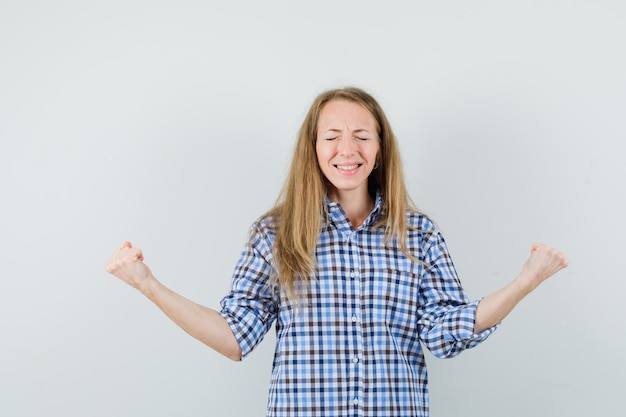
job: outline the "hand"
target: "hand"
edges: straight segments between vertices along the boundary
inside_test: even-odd
[[[134,248],[130,242],[126,241],[112,255],[105,267],[106,271],[118,277],[128,284],[138,289],[143,292],[142,289],[150,280],[154,278],[148,266],[143,263],[144,258],[142,252],[139,248]]]
[[[568,260],[564,254],[557,250],[541,243],[536,243],[532,245],[529,258],[526,260],[519,278],[522,279],[529,292],[533,290],[547,279],[562,269],[568,266]]]

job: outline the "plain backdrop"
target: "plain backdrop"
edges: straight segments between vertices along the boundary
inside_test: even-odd
[[[623,411],[626,340],[624,259],[626,231],[624,140],[626,136],[626,5],[619,0],[555,1],[238,1],[156,0],[58,1],[0,0],[0,413],[6,417],[63,416],[264,416],[274,340],[272,331],[258,350],[241,363],[230,362],[184,333],[139,293],[103,271],[113,250],[127,239],[143,249],[147,262],[161,282],[193,300],[216,308],[225,293],[251,223],[274,203],[286,173],[297,130],[314,96],[325,89],[352,84],[367,89],[382,103],[399,138],[407,182],[413,201],[442,227],[467,294],[474,300],[505,285],[518,273],[533,242],[542,241],[567,253],[571,265],[524,300],[496,333],[481,346],[454,359],[440,361],[428,355],[432,416],[611,416]]]

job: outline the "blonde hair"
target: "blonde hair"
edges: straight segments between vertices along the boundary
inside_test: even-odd
[[[321,111],[328,102],[335,100],[343,100],[360,104],[371,114],[377,126],[380,145],[380,150],[376,161],[378,166],[369,177],[369,191],[373,194],[380,189],[383,203],[379,220],[374,227],[384,227],[387,241],[395,237],[398,241],[400,248],[408,257],[413,258],[406,250],[407,227],[406,220],[407,209],[416,210],[406,191],[397,141],[387,118],[378,102],[369,94],[360,88],[347,87],[326,91],[317,96],[310,108],[299,131],[289,172],[276,204],[266,215],[272,217],[276,230],[276,236],[273,252],[277,267],[273,278],[290,299],[295,299],[307,285],[316,268],[315,251],[322,227],[326,220],[324,200],[326,193],[326,180],[318,164],[316,152],[317,129]]]

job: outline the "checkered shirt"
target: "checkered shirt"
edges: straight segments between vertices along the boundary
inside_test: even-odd
[[[425,216],[414,212],[407,214],[407,221],[412,228],[407,237],[408,249],[420,262],[413,262],[403,254],[395,240],[384,243],[384,230],[373,226],[382,206],[379,194],[374,210],[362,225],[354,230],[341,206],[326,199],[328,219],[321,232],[316,249],[317,272],[299,305],[289,300],[268,281],[274,267],[272,249],[276,233],[270,218],[261,219],[252,226],[248,242],[235,269],[230,293],[221,302],[221,315],[227,320],[241,347],[244,358],[255,348],[275,321],[277,338],[268,399],[267,416],[286,417],[343,416],[428,417],[429,411],[426,365],[421,345],[425,346],[437,357],[448,358],[477,345],[489,336],[498,326],[473,334],[477,301],[470,302],[464,293],[442,235],[434,223]]]

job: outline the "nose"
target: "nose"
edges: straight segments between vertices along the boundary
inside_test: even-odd
[[[338,145],[338,151],[340,155],[349,156],[349,155],[353,155],[356,151],[356,145],[355,140],[351,137],[346,137],[339,140]]]

